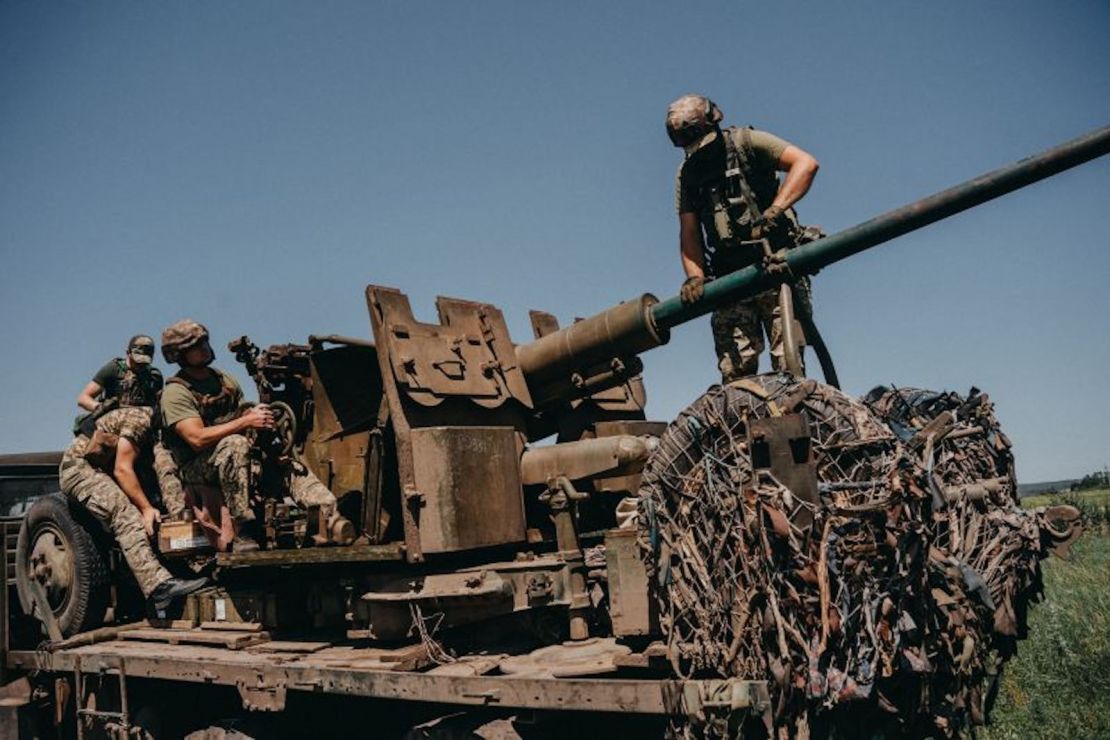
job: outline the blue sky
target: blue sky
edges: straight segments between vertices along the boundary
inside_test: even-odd
[[[1099,2],[638,3],[22,2],[0,3],[0,347],[0,452],[57,449],[67,444],[77,390],[137,332],[154,333],[184,315],[209,324],[217,349],[244,332],[261,344],[303,340],[311,333],[370,334],[362,289],[371,282],[407,291],[418,316],[431,320],[436,294],[487,301],[502,307],[517,341],[529,338],[528,308],[549,310],[566,322],[646,291],[667,298],[680,284],[672,181],[680,156],[663,134],[664,107],[679,94],[701,90],[719,102],[728,122],[766,128],[814,153],[823,167],[799,214],[832,232],[1110,122],[1110,4]],[[879,382],[989,392],[1017,449],[1019,478],[1026,481],[1076,476],[1110,463],[1107,317],[1110,312],[1110,159],[1104,158],[829,268],[815,279],[816,314],[848,391],[860,394]],[[702,318],[644,357],[652,418],[670,419],[717,378],[707,320]],[[239,369],[224,351],[217,363]]]

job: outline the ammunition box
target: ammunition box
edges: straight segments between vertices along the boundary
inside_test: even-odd
[[[259,623],[266,629],[275,629],[299,626],[303,619],[297,619],[302,615],[292,609],[286,601],[280,598],[280,594],[258,590],[232,591],[222,588],[218,588],[198,594],[198,622]]]
[[[161,554],[168,557],[186,556],[206,552],[211,552],[213,548],[202,527],[196,520],[190,521],[171,521],[160,524],[158,535],[158,548]]]

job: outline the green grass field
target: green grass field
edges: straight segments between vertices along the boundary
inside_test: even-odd
[[[1099,489],[1073,494],[1083,502],[1092,506],[1103,507],[1110,506],[1110,489]],[[1022,504],[1027,508],[1032,508],[1040,506],[1046,506],[1069,500],[1072,494],[1042,494],[1022,499]]]
[[[1030,638],[1020,643],[1018,656],[1007,665],[998,702],[992,717],[992,724],[981,735],[992,740],[1003,738],[1110,738],[1110,534],[1106,530],[1105,512],[1110,504],[1110,490],[1085,492],[1077,497],[1084,512],[1102,512],[1102,521],[1078,541],[1068,562],[1050,556],[1044,563],[1046,602],[1031,607]],[[1028,507],[1046,505],[1067,500],[1059,496],[1036,496],[1022,501]]]

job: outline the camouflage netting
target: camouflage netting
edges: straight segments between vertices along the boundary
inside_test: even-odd
[[[774,373],[713,388],[672,422],[645,471],[638,522],[648,568],[657,582],[660,619],[676,672],[685,677],[714,676],[769,680],[772,688],[774,721],[782,733],[802,733],[849,706],[886,716],[910,733],[950,735],[981,721],[992,700],[999,670],[1024,635],[1027,606],[1041,592],[1040,564],[1049,546],[1071,535],[1069,528],[1052,527],[1047,513],[1019,509],[1009,443],[999,430],[988,398],[974,389],[968,395],[876,388],[863,403],[817,382]],[[808,422],[820,501],[804,502],[765,469],[753,471],[749,439],[751,419],[801,413]]]

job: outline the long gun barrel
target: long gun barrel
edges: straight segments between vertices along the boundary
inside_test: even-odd
[[[670,329],[715,310],[718,306],[751,297],[782,282],[782,277],[768,273],[759,266],[750,266],[706,283],[702,300],[686,305],[676,296],[660,302],[648,294],[606,310],[581,322],[517,348],[518,360],[539,403],[553,400],[558,378],[580,369],[602,365],[630,350],[636,353],[667,343]],[[837,233],[788,251],[785,260],[794,275],[808,275],[850,256],[1106,154],[1110,152],[1110,125],[884,214]]]

